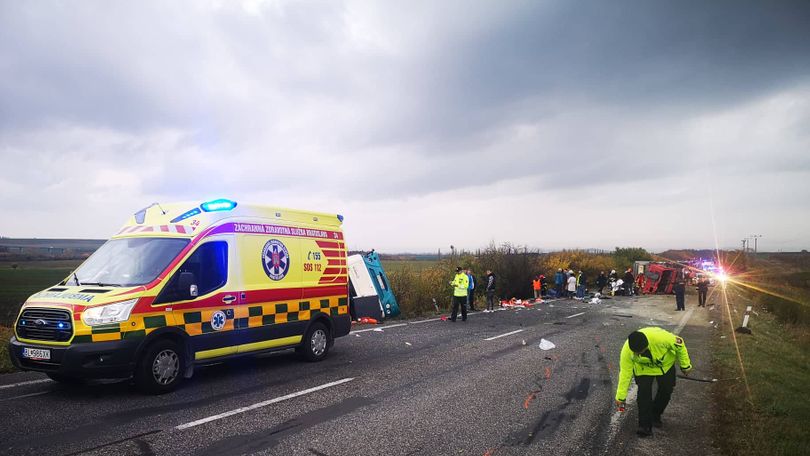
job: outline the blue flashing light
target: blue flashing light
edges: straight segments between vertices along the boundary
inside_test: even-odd
[[[199,214],[203,211],[196,207],[186,212],[171,220],[170,223],[175,223],[181,221]]]
[[[237,206],[237,203],[231,200],[225,199],[219,199],[207,202],[201,204],[201,209],[206,212],[223,211],[227,211],[231,210]]]
[[[21,326],[25,326],[26,325],[26,321],[25,320],[21,320],[20,323]]]
[[[343,222],[344,218],[343,215],[339,214],[338,213],[337,217],[340,222]]]
[[[57,325],[57,326],[59,329],[63,329],[65,327],[64,323],[60,322]]]

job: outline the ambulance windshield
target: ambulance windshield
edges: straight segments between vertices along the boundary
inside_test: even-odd
[[[86,285],[126,287],[142,285],[150,282],[158,276],[182,250],[190,241],[186,239],[158,238],[132,238],[110,240],[101,247],[71,275],[66,284],[71,285]]]

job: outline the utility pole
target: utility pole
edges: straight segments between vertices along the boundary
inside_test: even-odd
[[[754,234],[756,235],[750,235],[750,238],[753,238],[755,242],[754,250],[754,253],[757,253],[757,244],[758,238],[762,237],[762,235]]]

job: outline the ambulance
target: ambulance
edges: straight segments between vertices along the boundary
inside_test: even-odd
[[[170,391],[192,375],[195,366],[237,357],[293,348],[309,362],[325,359],[336,338],[349,334],[351,324],[348,305],[348,277],[341,215],[310,212],[247,204],[221,199],[199,203],[154,204],[134,214],[120,230],[61,283],[31,296],[21,307],[8,348],[13,362],[19,369],[43,372],[56,381],[72,383],[91,378],[132,378],[142,391],[158,394]]]

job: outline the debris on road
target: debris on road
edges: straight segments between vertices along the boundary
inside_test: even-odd
[[[404,343],[408,346],[412,346],[412,344],[408,342],[406,342]]]
[[[539,345],[539,348],[543,350],[550,350],[556,347],[557,346],[553,343],[545,339],[541,339],[541,341]]]

